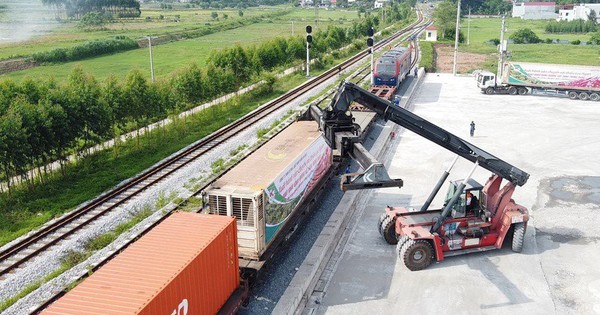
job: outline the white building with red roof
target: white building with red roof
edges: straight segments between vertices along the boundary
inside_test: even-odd
[[[432,24],[425,28],[425,40],[428,41],[437,41],[437,36],[438,28],[434,25]]]

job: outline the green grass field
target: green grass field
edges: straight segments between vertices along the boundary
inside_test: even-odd
[[[509,44],[508,49],[512,55],[511,60],[520,61],[567,64],[596,65],[600,65],[600,47],[596,46],[561,44]],[[500,38],[501,18],[480,18],[470,20],[470,45],[466,46],[466,40],[460,47],[461,50],[475,53],[492,54],[497,52],[495,45],[486,43],[488,40]],[[535,20],[524,20],[517,18],[509,18],[506,23],[507,26],[506,39],[513,33],[522,28],[528,28],[534,31],[540,39],[544,40],[547,38],[573,41],[578,39],[584,42],[588,41],[592,34],[547,34],[544,30],[547,21]],[[462,31],[465,36],[467,35],[467,20],[463,19],[461,22]]]
[[[90,40],[108,38],[121,35],[136,39],[150,35],[155,36],[173,33],[179,33],[206,27],[206,23],[213,25],[260,16],[268,17],[273,14],[289,10],[289,6],[261,7],[243,10],[245,16],[239,17],[238,10],[230,9],[219,10],[185,9],[178,5],[176,10],[162,10],[153,5],[143,5],[141,18],[119,19],[106,25],[103,30],[86,31],[79,28],[76,21],[69,21],[58,23],[52,20],[54,14],[50,11],[40,11],[37,23],[41,23],[34,37],[24,42],[14,43],[0,43],[0,60],[15,56],[31,55],[36,52],[45,51],[60,47],[69,47]],[[0,17],[0,22],[14,23],[25,18],[18,15],[4,15]],[[213,20],[210,15],[213,11],[219,14],[219,20]],[[228,18],[224,19],[222,14],[227,14]],[[146,21],[146,17],[151,17],[150,21]],[[163,19],[158,19],[161,14]]]
[[[309,19],[314,18],[314,10],[294,9],[291,13],[258,23],[187,40],[182,40],[153,47],[155,76],[159,78],[167,76],[175,70],[194,62],[202,67],[212,50],[227,47],[237,43],[243,46],[255,44],[280,36],[304,34],[306,24],[316,25]],[[35,68],[1,75],[0,79],[7,78],[18,80],[28,77],[36,78],[52,76],[58,81],[64,81],[76,66],[81,65],[84,70],[93,74],[97,79],[102,80],[111,75],[122,78],[131,70],[136,68],[141,70],[149,79],[149,49],[138,49],[116,54],[80,61],[61,64],[42,66]],[[335,10],[320,10],[319,15],[319,28],[323,28],[329,25],[345,25],[350,26],[353,20],[359,18],[355,11]],[[209,15],[211,11],[206,11]]]

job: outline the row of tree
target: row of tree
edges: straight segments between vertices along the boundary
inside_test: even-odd
[[[97,12],[108,13],[114,16],[121,17],[139,17],[141,13],[140,8],[140,4],[138,0],[42,0],[42,4],[55,8],[59,12],[65,12],[66,16],[72,18],[80,18],[90,12]]]
[[[595,22],[595,13],[594,15],[594,19],[585,21],[581,19],[570,21],[551,21],[546,25],[545,30],[548,33],[585,33],[594,32],[599,29]]]
[[[239,86],[256,80],[264,71],[305,59],[306,44],[302,36],[286,38],[277,38],[263,44],[245,48],[238,45],[211,54],[205,68],[201,69],[195,65],[179,71],[167,80],[149,83],[139,71],[131,71],[122,83],[111,77],[102,83],[79,68],[74,70],[66,84],[60,85],[53,81],[25,80],[18,84],[9,80],[0,81],[0,170],[7,179],[17,175],[25,176],[30,169],[36,169],[43,181],[45,171],[44,166],[55,159],[64,163],[69,155],[78,152],[85,152],[85,149],[127,131],[137,129],[186,109],[196,104],[236,90]],[[375,17],[367,17],[349,29],[332,26],[315,34],[311,50],[318,56],[329,50],[335,50],[350,43],[360,33],[363,37],[368,28],[377,25]]]

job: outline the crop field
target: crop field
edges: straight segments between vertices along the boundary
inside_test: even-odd
[[[161,10],[155,6],[141,6],[142,13],[140,18],[117,19],[112,23],[106,24],[102,29],[90,31],[79,28],[76,21],[69,21],[55,22],[56,14],[53,10],[39,5],[40,0],[26,0],[22,2],[15,0],[10,0],[4,14],[0,15],[0,22],[12,25],[16,28],[25,25],[33,30],[16,38],[21,39],[29,35],[29,40],[17,42],[10,40],[0,41],[0,60],[15,56],[30,55],[34,53],[60,47],[69,47],[84,41],[107,38],[118,36],[126,36],[135,39],[150,35],[155,36],[171,33],[178,33],[207,27],[221,24],[234,22],[238,20],[261,16],[268,17],[278,12],[283,12],[290,9],[284,6],[251,8],[243,10],[243,17],[239,17],[238,10],[229,9],[219,10],[204,10],[196,8],[186,8],[177,6],[171,10]],[[18,12],[34,9],[34,17],[24,16]],[[212,19],[210,14],[214,11],[218,13],[218,20]],[[6,39],[10,39],[7,30]],[[223,17],[227,14],[227,20]],[[2,33],[0,28],[0,38]]]
[[[333,24],[350,26],[353,20],[359,18],[355,11],[320,9],[318,29],[314,21],[315,13],[314,9],[293,9],[290,13],[272,18],[265,19],[261,22],[192,39],[177,41],[153,47],[153,54],[155,74],[157,78],[163,77],[184,66],[194,62],[202,67],[212,50],[227,47],[237,43],[243,46],[259,43],[280,36],[286,36],[304,34],[306,25],[310,24],[314,26],[315,31]],[[65,80],[75,67],[80,66],[86,71],[95,75],[97,79],[102,80],[111,75],[122,78],[132,69],[140,69],[149,79],[149,49],[139,49],[81,61],[49,65],[2,75],[0,79],[5,78],[20,80],[26,77],[38,78],[47,77],[49,73],[59,82]],[[130,34],[139,34],[140,29],[134,29],[125,33],[119,34],[134,37]],[[196,10],[209,18],[210,10]],[[257,15],[262,12],[262,8],[253,13]],[[238,16],[237,10],[229,15]],[[62,32],[63,36],[68,36],[69,32]],[[86,35],[79,32],[71,35]],[[107,36],[106,31],[99,31]],[[221,10],[218,15],[222,16]],[[185,19],[182,14],[181,20]]]
[[[552,63],[569,64],[596,65],[600,65],[600,48],[597,46],[562,44],[509,44],[508,50],[512,53],[512,60],[522,61]],[[474,53],[493,54],[497,52],[495,45],[487,43],[487,41],[500,38],[501,18],[473,18],[470,23],[470,45],[468,46],[464,43],[460,46],[460,50]],[[545,33],[544,28],[548,21],[544,20],[524,20],[517,18],[511,18],[506,21],[507,31],[505,35],[507,39],[513,33],[522,28],[528,28],[535,32],[540,39],[544,40],[548,38],[555,40],[579,40],[582,42],[587,42],[592,34],[551,34]],[[461,22],[462,33],[467,36],[467,20],[463,19]]]

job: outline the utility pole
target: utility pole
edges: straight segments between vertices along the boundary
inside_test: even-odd
[[[498,71],[497,70],[496,82],[502,78],[503,74],[503,64],[504,64],[507,52],[507,42],[504,38],[506,29],[505,19],[505,15],[503,15],[502,20],[501,32],[500,39],[500,43],[498,48],[499,50]]]
[[[455,77],[457,72],[458,52],[459,37],[460,29],[460,16],[461,4],[461,0],[458,0],[457,16],[456,21],[455,41],[454,56],[453,70],[453,74]]]
[[[321,0],[314,0],[315,12],[315,26],[317,31],[319,26],[318,27],[319,15],[318,6],[317,1],[320,5]]]
[[[149,53],[150,57],[150,61],[151,79],[154,84],[155,78],[154,80],[154,75],[153,58],[152,47],[151,36],[147,36],[148,41]]]
[[[470,25],[471,13],[471,9],[469,6],[468,26],[468,32],[467,41],[467,45],[470,46]]]

